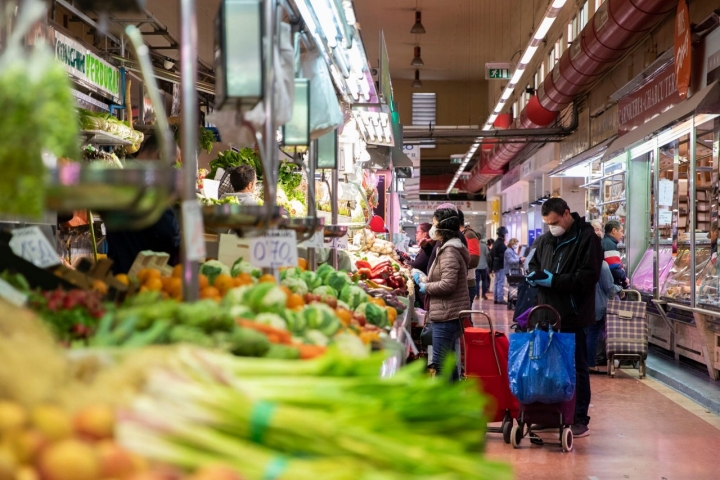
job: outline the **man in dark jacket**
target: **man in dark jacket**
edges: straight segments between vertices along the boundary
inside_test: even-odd
[[[588,414],[591,394],[587,358],[587,348],[585,328],[595,323],[595,288],[600,276],[603,259],[603,250],[599,238],[595,233],[593,226],[575,212],[571,213],[566,202],[560,198],[551,198],[542,205],[542,220],[549,226],[550,231],[541,236],[535,243],[536,250],[529,264],[528,284],[539,287],[537,304],[547,304],[555,308],[561,315],[561,331],[575,334],[576,394],[575,423],[572,428],[574,437],[582,437],[589,434],[588,426],[590,418]]]
[[[498,236],[493,245],[490,255],[491,260],[490,268],[495,277],[494,290],[494,304],[505,304],[504,297],[505,276],[504,263],[504,256],[507,249],[505,242],[505,237],[508,231],[506,227],[500,226],[496,232]]]

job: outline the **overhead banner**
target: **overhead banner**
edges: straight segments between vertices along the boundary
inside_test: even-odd
[[[90,84],[115,99],[120,99],[120,74],[119,69],[111,65],[91,52],[80,43],[56,31],[55,36],[55,56],[61,62],[68,73]]]
[[[674,62],[662,68],[650,78],[646,84],[618,101],[618,136],[629,132],[667,110],[673,106],[679,104],[682,100],[679,94]]]
[[[691,68],[691,52],[690,23],[688,6],[685,0],[679,0],[677,9],[675,27],[674,55],[678,94],[682,99],[687,96],[690,84]]]

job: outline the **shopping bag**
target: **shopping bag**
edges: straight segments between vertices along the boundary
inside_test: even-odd
[[[538,328],[526,333],[516,333],[510,336],[510,350],[508,364],[510,387],[512,393],[522,404],[538,403],[557,403],[570,400],[573,395],[576,383],[575,362],[575,334],[554,332],[551,327],[547,332]]]

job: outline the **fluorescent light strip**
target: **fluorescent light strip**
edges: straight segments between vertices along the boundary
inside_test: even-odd
[[[545,37],[552,26],[560,10],[565,4],[567,0],[554,0],[552,4],[548,7],[542,20],[535,33],[528,44],[513,74],[500,99],[493,110],[482,130],[487,131],[493,128],[493,123],[512,95],[514,88],[520,81],[525,71],[526,66],[531,62],[541,42]],[[463,170],[466,166],[462,165],[457,172],[455,177],[446,190],[446,194],[450,194]]]

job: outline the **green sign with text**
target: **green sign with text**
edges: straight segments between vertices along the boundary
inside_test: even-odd
[[[56,40],[55,47],[56,57],[63,65],[68,72],[79,79],[87,82],[115,98],[120,98],[120,73],[118,69],[95,55],[79,43],[55,31]]]

